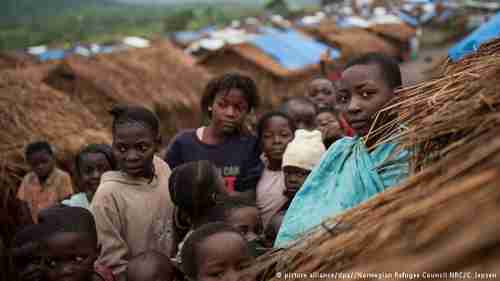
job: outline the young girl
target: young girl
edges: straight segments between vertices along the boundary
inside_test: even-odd
[[[268,224],[271,217],[276,214],[286,201],[286,197],[284,196],[285,184],[282,168],[282,164],[283,154],[289,142],[293,139],[295,128],[293,121],[286,114],[279,112],[270,112],[262,117],[257,127],[257,135],[265,157],[265,168],[261,177],[257,185],[257,198],[256,202],[261,215],[264,227]]]
[[[50,144],[46,142],[36,142],[28,145],[25,152],[27,161],[31,167],[32,171],[25,176],[18,190],[17,197],[21,200],[27,203],[31,211],[33,221],[37,223],[39,211],[56,205],[62,200],[70,196],[74,192],[69,174],[61,170],[56,167],[56,160]]]
[[[343,137],[343,131],[339,121],[338,120],[338,115],[333,108],[326,107],[319,110],[316,116],[315,120],[318,130],[321,131],[324,144],[327,150],[334,142]]]
[[[333,144],[316,169],[309,175],[304,184],[295,197],[286,214],[275,245],[282,246],[299,237],[313,227],[320,224],[326,218],[335,216],[348,209],[354,207],[378,193],[392,186],[396,185],[407,176],[408,163],[406,151],[399,151],[395,143],[386,143],[373,147],[377,140],[369,135],[370,128],[374,127],[379,128],[384,125],[380,123],[374,124],[376,115],[394,96],[395,89],[401,85],[401,75],[398,64],[390,58],[377,54],[369,54],[349,62],[342,74],[338,94],[337,104],[344,110],[347,120],[357,134],[354,138],[345,137]]]
[[[262,164],[259,159],[260,153],[256,138],[242,134],[241,129],[246,117],[258,103],[258,97],[255,84],[251,78],[238,74],[231,73],[224,75],[213,80],[207,85],[201,101],[201,109],[210,118],[208,126],[181,133],[175,137],[166,154],[166,160],[170,167],[174,168],[184,163],[199,160],[208,160],[217,166],[220,170],[224,179],[226,187],[232,195],[245,197],[255,201],[255,191],[256,185],[262,171]]]
[[[243,273],[253,260],[249,247],[243,236],[235,229],[223,223],[211,223],[198,228],[186,241],[181,254],[183,261],[182,270],[190,281],[246,281],[252,280],[249,276]]]
[[[167,152],[166,160],[170,167],[174,168],[184,163],[199,160],[208,160],[216,165],[221,170],[227,190],[233,194],[255,200],[255,187],[262,171],[262,164],[259,158],[260,153],[256,138],[242,134],[241,129],[246,117],[258,103],[257,89],[252,79],[243,75],[231,73],[226,74],[211,81],[207,86],[201,100],[201,109],[210,119],[208,126],[199,128],[195,130],[181,133],[174,139]]]
[[[228,196],[222,178],[215,166],[206,160],[202,160],[188,163],[181,165],[174,169],[169,180],[169,189],[172,200],[176,207],[175,218],[174,218],[176,234],[175,240],[178,245],[178,253],[175,261],[180,262],[180,251],[182,247],[185,236],[189,236],[192,231],[202,225],[217,218],[211,217],[210,210],[219,202]],[[186,222],[182,221],[184,214]],[[188,232],[184,231],[186,228]]]
[[[111,268],[115,274],[121,278],[125,278],[125,272],[129,258],[137,255],[147,250],[154,249],[168,256],[172,255],[173,245],[172,224],[173,208],[168,189],[168,182],[171,171],[167,164],[162,160],[155,156],[160,140],[158,119],[152,112],[144,108],[136,106],[116,106],[111,112],[114,117],[112,128],[113,138],[112,148],[114,156],[118,163],[119,171],[108,171],[102,175],[100,184],[94,196],[90,208],[95,217],[100,244],[102,247],[99,262]]]
[[[86,208],[87,210],[90,206],[90,203],[99,185],[102,174],[105,172],[116,169],[114,158],[112,154],[112,150],[110,146],[103,144],[90,144],[82,149],[77,155],[74,162],[75,174],[78,188],[80,192],[73,195],[70,199],[62,201],[62,204],[69,206]]]

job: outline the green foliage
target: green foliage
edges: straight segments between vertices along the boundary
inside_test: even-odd
[[[225,5],[221,6],[207,5],[157,6],[142,6],[114,4],[100,0],[47,0],[43,1],[27,0],[3,0],[0,4],[0,50],[24,48],[30,46],[45,44],[67,45],[71,43],[81,42],[83,43],[108,41],[125,36],[157,36],[163,33],[185,29],[198,29],[208,25],[220,25],[242,17],[257,15],[261,12],[260,8],[237,5]]]

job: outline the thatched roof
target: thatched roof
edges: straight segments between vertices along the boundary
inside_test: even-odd
[[[97,56],[93,58],[72,57],[67,59],[44,80],[48,84],[67,93],[72,99],[80,102],[88,108],[108,127],[111,123],[111,117],[107,111],[116,103],[139,104],[156,111],[162,122],[162,134],[170,138],[178,129],[197,126],[200,122],[201,116],[199,106],[199,98],[210,76],[205,70],[194,66],[194,61],[181,51],[167,42],[156,44],[150,48],[122,52]]]
[[[290,70],[284,67],[271,57],[258,48],[248,43],[241,43],[243,44],[230,45],[217,51],[208,54],[200,59],[198,63],[202,65],[211,60],[224,60],[224,57],[229,54],[234,54],[249,62],[253,63],[257,67],[271,75],[273,75],[282,79],[295,79],[298,77],[304,76],[319,71],[319,65],[312,65],[299,70]]]
[[[398,24],[378,24],[368,27],[368,30],[375,33],[385,37],[393,39],[402,43],[407,43],[412,38],[416,36],[416,29],[404,23]]]
[[[490,274],[488,279],[497,279],[500,273],[500,241],[497,214],[500,210],[499,168],[500,158],[500,88],[500,52],[490,52],[500,46],[500,39],[485,46],[475,55],[463,60],[444,76],[400,91],[397,100],[384,111],[399,113],[398,124],[404,123],[409,129],[403,135],[395,135],[393,131],[385,136],[385,140],[398,139],[404,147],[411,148],[419,169],[413,169],[414,174],[400,186],[389,189],[358,206],[330,219],[288,249],[279,250],[261,258],[253,270],[262,274],[261,280],[280,279],[276,272],[297,273],[358,273],[348,279],[385,279],[406,280],[410,277],[421,279],[448,280],[460,278],[473,279],[478,277],[475,272]],[[288,280],[319,279],[309,275],[289,276]],[[453,276],[449,272],[462,272],[463,276]],[[405,272],[412,275],[402,275],[395,272]],[[441,275],[424,275],[424,272]]]
[[[27,144],[33,141],[46,140],[55,146],[58,159],[64,162],[68,160],[79,150],[81,146],[90,143],[110,143],[110,137],[109,130],[105,129],[93,114],[80,104],[73,101],[64,93],[55,90],[34,79],[30,81],[25,73],[19,70],[0,72],[0,121],[2,129],[2,142],[0,146],[0,181],[3,188],[16,188],[21,176],[28,170],[24,158],[24,149]]]
[[[368,53],[381,53],[393,57],[398,57],[400,50],[395,46],[371,32],[360,28],[352,28],[348,29],[340,29],[334,32],[325,33],[321,32],[321,36],[325,42],[340,49],[344,61]]]

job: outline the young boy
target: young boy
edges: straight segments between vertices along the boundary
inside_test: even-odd
[[[173,229],[172,221],[174,208],[168,189],[168,183],[171,172],[167,164],[155,154],[160,143],[159,126],[159,121],[155,114],[147,109],[139,106],[115,106],[112,111],[114,118],[112,128],[113,140],[112,149],[120,171],[108,171],[102,175],[100,184],[91,203],[90,209],[95,217],[101,251],[99,259],[100,263],[111,268],[120,280],[125,280],[127,264],[130,258],[150,249],[154,249],[168,256],[172,255],[173,247]]]
[[[276,241],[275,246],[283,246],[304,234],[313,227],[319,225],[324,219],[337,215],[350,208],[354,207],[378,193],[392,186],[396,185],[407,176],[408,164],[407,160],[408,152],[397,150],[397,144],[387,143],[372,147],[377,140],[369,134],[372,125],[378,128],[385,124],[373,124],[378,111],[384,108],[395,95],[395,89],[401,85],[401,74],[397,62],[385,56],[378,54],[367,54],[348,63],[342,74],[337,100],[339,107],[343,109],[347,120],[357,134],[354,138],[345,137],[333,144],[314,171],[310,174],[288,209]]]
[[[326,108],[330,107],[334,107],[335,103],[335,99],[336,91],[335,86],[333,82],[325,78],[317,78],[312,80],[309,84],[307,88],[306,95],[307,98],[316,105],[318,109]]]
[[[17,197],[22,200],[28,203],[34,223],[38,221],[38,215],[40,211],[55,205],[62,200],[70,196],[74,192],[69,174],[59,169],[55,165],[55,159],[54,154],[48,142],[34,142],[27,146],[25,154],[26,159],[32,170],[24,178],[18,190]]]
[[[293,97],[283,102],[280,106],[279,111],[282,112],[291,117],[297,129],[315,130],[316,126],[315,121],[315,117],[317,114],[317,108],[315,104],[308,99],[304,97]]]

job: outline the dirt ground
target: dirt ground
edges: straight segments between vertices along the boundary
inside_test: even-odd
[[[406,62],[400,65],[402,73],[403,79],[403,84],[406,86],[412,85],[430,78],[433,76],[433,70],[439,68],[439,66],[443,64],[447,57],[448,50],[453,45],[446,45],[444,46],[427,48],[420,51],[417,58],[412,61]]]

